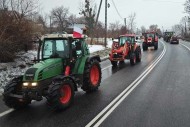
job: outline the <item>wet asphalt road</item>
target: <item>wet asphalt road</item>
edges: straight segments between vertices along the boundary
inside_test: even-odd
[[[110,127],[111,126],[115,127],[124,126],[134,127],[149,126],[151,127],[156,126],[190,126],[188,121],[190,117],[189,113],[190,109],[190,87],[189,83],[190,79],[190,69],[189,65],[190,61],[190,51],[185,48],[181,45],[171,45],[165,42],[167,51],[164,57],[152,72],[148,76],[113,112],[101,125],[102,126]],[[160,55],[163,50],[163,46],[160,42],[158,51],[155,51],[150,49],[142,54],[142,62],[132,67],[127,59],[124,64],[115,69],[110,66],[109,60],[103,61],[101,64],[103,70],[102,74],[103,74],[101,86],[98,91],[91,94],[86,94],[82,91],[76,92],[74,104],[68,109],[62,112],[52,112],[46,104],[46,100],[32,103],[28,108],[18,111],[14,111],[0,118],[0,127],[45,127],[43,126],[50,127],[54,126],[59,127],[74,127],[85,126],[131,83]],[[1,113],[9,109],[3,104],[0,96],[0,113]],[[190,47],[189,43],[183,43]]]

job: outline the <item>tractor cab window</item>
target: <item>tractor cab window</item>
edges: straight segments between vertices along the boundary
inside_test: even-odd
[[[154,34],[147,34],[148,39],[149,37],[154,38]]]
[[[82,55],[82,40],[80,39],[75,39],[72,43],[73,56],[74,55],[78,56]]]
[[[130,43],[134,43],[135,41],[135,37],[120,37],[120,45],[124,45],[126,42]]]
[[[69,58],[69,49],[68,40],[63,40],[59,39],[61,40],[51,39],[53,40],[45,40],[43,46],[43,58],[60,58],[58,57],[63,58]]]

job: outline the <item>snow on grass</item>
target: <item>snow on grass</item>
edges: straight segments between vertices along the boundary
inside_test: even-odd
[[[1,94],[3,90],[1,88],[5,86],[9,81],[15,77],[20,76],[18,75],[23,75],[24,73],[29,67],[27,64],[28,63],[30,63],[34,58],[35,57],[37,56],[37,51],[28,51],[27,53],[23,52],[19,52],[17,55],[17,59],[16,57],[15,62],[4,63],[0,63],[0,94]],[[26,66],[25,68],[18,67],[21,65]]]
[[[103,50],[106,48],[102,45],[88,45],[90,52],[91,53],[92,53]]]

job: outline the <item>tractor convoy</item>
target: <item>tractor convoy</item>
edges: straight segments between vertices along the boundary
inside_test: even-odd
[[[74,34],[61,34],[57,33],[55,34],[48,34],[43,36],[39,41],[38,53],[37,58],[34,65],[29,68],[24,74],[13,79],[5,86],[3,96],[3,100],[8,107],[16,109],[20,109],[30,104],[32,100],[40,101],[44,98],[47,98],[47,103],[52,109],[57,110],[62,110],[68,108],[72,103],[74,99],[74,95],[76,91],[80,88],[85,92],[90,93],[96,91],[100,85],[101,81],[102,75],[100,64],[101,60],[98,54],[91,57],[87,43],[85,41],[85,35],[79,38],[72,35]],[[109,59],[113,67],[116,67],[118,63],[124,63],[125,59],[129,59],[131,65],[135,65],[137,62],[141,62],[141,47],[140,43],[136,42],[136,34],[127,34],[119,36],[118,41],[113,41],[111,51],[109,55]],[[144,33],[144,41],[142,44],[143,50],[147,50],[149,46],[154,46],[155,50],[158,48],[158,38],[155,32],[151,32],[147,33]]]

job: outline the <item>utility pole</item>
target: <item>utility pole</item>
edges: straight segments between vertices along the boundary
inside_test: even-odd
[[[126,21],[126,18],[124,18],[125,28],[125,33],[127,33]]]
[[[101,8],[102,2],[102,0],[100,2],[100,3],[97,16],[96,19],[94,28],[95,30],[98,23],[98,20]],[[92,43],[94,38],[94,34],[95,34],[93,30],[91,40],[91,45]],[[98,38],[98,37],[97,36],[97,38]],[[97,39],[97,41],[98,41],[98,40]]]
[[[105,40],[104,45],[106,48],[107,42],[107,0],[105,0]]]
[[[50,17],[50,35],[52,32],[52,24],[51,26],[52,22],[51,24],[52,20],[51,22],[51,15]]]
[[[187,34],[187,29],[186,20],[185,23],[185,37]]]

